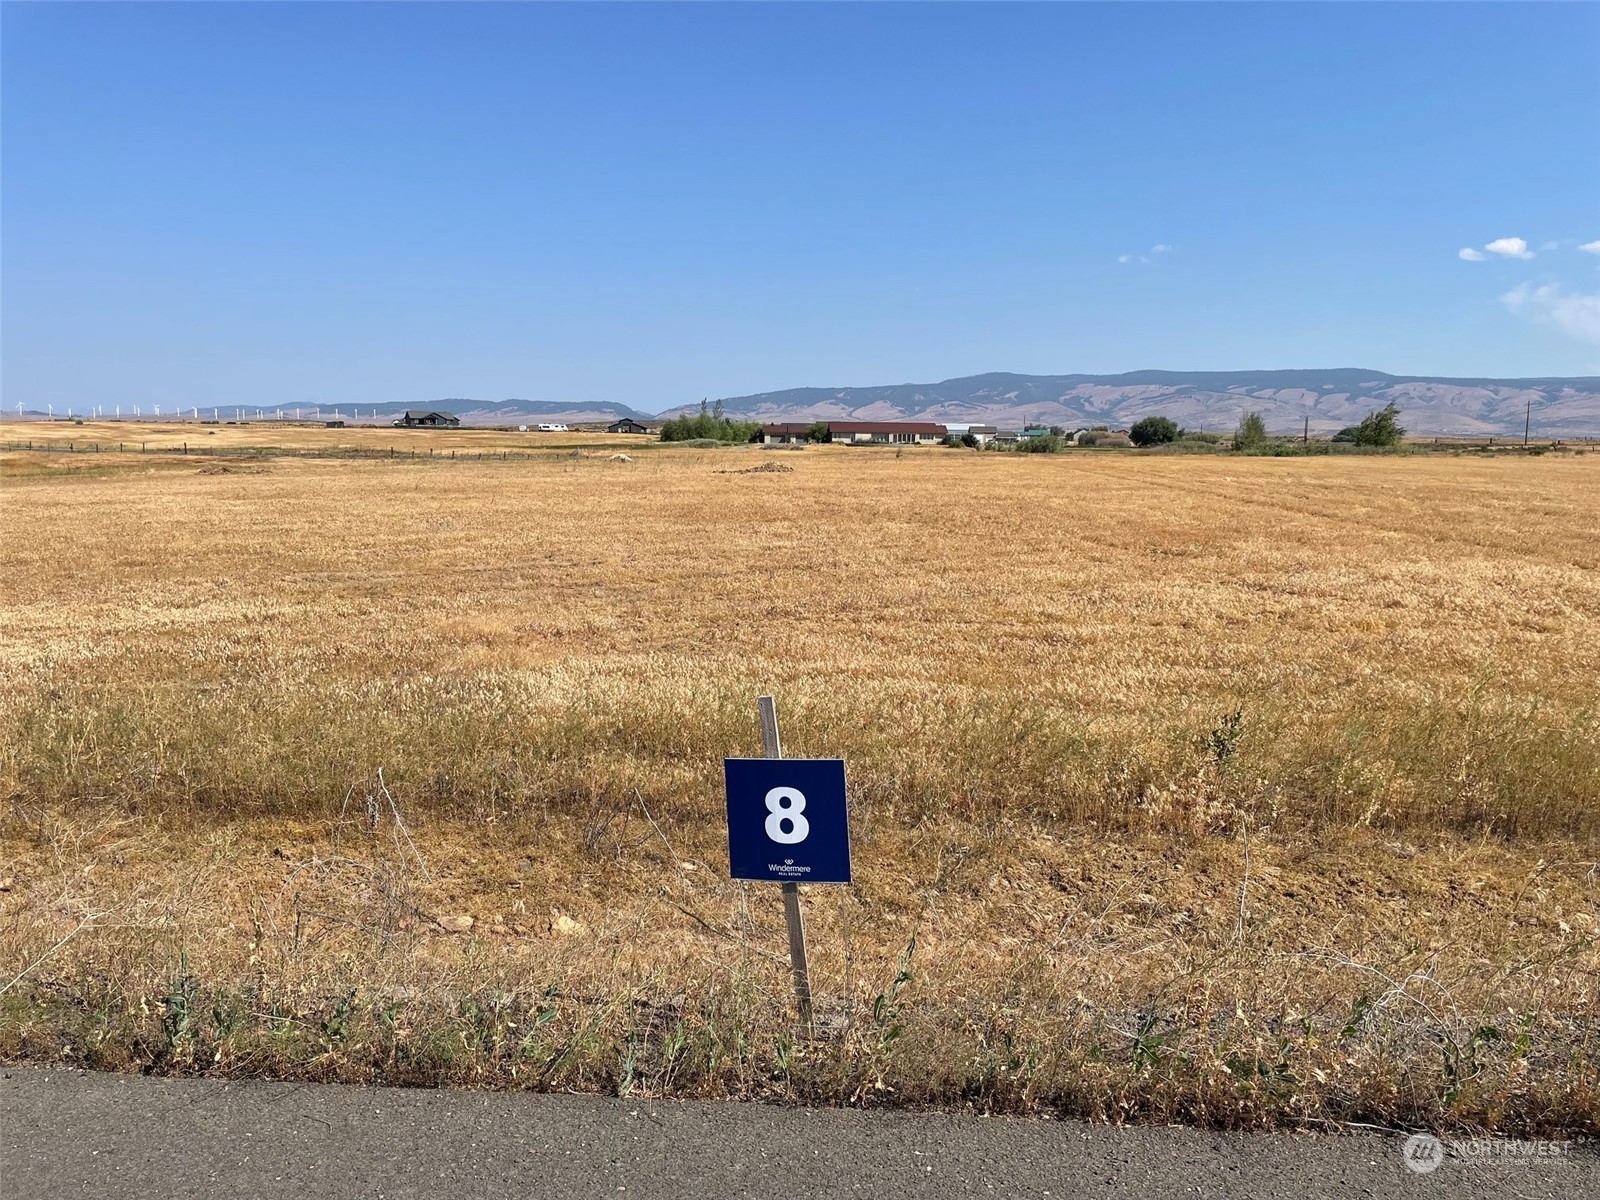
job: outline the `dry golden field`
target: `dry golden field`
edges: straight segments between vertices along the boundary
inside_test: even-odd
[[[1242,1125],[1342,1122],[1596,1132],[1600,1120],[1600,455],[1272,458],[977,454],[946,450],[652,448],[625,463],[600,444],[517,461],[5,454],[0,555],[0,1056],[168,1071],[974,1107]],[[760,750],[755,695],[775,693],[790,755],[843,755],[851,775],[856,886],[803,889],[821,1021],[814,1038],[793,1027],[777,889],[727,881],[719,759]],[[396,433],[425,448],[479,435]],[[309,448],[355,433],[304,430]],[[262,436],[224,426],[211,444]]]
[[[528,432],[467,426],[453,429],[405,429],[381,424],[355,425],[333,430],[314,422],[264,421],[230,424],[187,422],[88,421],[80,425],[70,421],[34,421],[0,422],[0,443],[7,447],[48,446],[59,448],[70,445],[79,453],[90,455],[120,449],[123,453],[173,451],[186,447],[197,456],[209,450],[335,454],[342,451],[405,457],[409,455],[466,458],[479,453],[530,452],[576,448],[656,449],[660,444],[655,437],[574,430],[563,433]]]

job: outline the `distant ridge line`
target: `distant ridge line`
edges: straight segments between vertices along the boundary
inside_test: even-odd
[[[1142,370],[1109,375],[1087,374],[1040,375],[994,372],[931,383],[832,388],[805,387],[721,399],[729,415],[762,420],[830,419],[963,421],[1010,424],[1029,421],[1067,426],[1102,424],[1129,425],[1145,416],[1166,415],[1191,429],[1230,429],[1246,411],[1259,412],[1273,431],[1333,432],[1392,402],[1402,410],[1404,425],[1414,434],[1508,435],[1522,431],[1525,418],[1547,436],[1589,436],[1600,433],[1600,376],[1510,379],[1392,374],[1356,367],[1235,371]],[[670,412],[690,411],[690,404]]]
[[[1392,402],[1402,411],[1402,423],[1413,435],[1509,436],[1522,433],[1525,423],[1542,437],[1592,437],[1600,435],[1600,376],[1507,378],[1398,375],[1356,367],[1230,371],[1139,370],[1115,374],[1034,375],[997,371],[927,383],[786,389],[717,399],[729,416],[758,421],[833,420],[963,422],[1014,426],[1029,422],[1074,427],[1101,424],[1124,428],[1145,416],[1163,415],[1191,429],[1230,430],[1247,410],[1259,412],[1272,432],[1333,432]],[[406,409],[429,408],[452,411],[467,425],[513,425],[543,421],[606,425],[624,418],[647,423],[698,408],[698,399],[655,414],[623,403],[448,397],[352,404],[198,405],[202,417],[269,419],[279,410],[369,422],[391,420]],[[24,404],[26,416],[44,417],[46,404]],[[68,406],[57,404],[54,415],[64,415]],[[169,416],[180,406],[166,405]]]

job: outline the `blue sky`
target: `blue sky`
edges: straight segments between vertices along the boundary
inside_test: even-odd
[[[1514,376],[1600,373],[1600,5],[655,5],[10,4],[3,13],[3,404],[412,402],[452,396],[622,402],[652,411],[699,398],[797,386],[929,381],[988,370],[1042,372],[1362,366],[1399,373]]]

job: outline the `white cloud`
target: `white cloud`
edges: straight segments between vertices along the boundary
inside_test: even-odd
[[[1161,243],[1152,247],[1150,252],[1152,255],[1172,252],[1173,248],[1170,244]]]
[[[1502,303],[1512,312],[1540,322],[1554,325],[1570,336],[1600,346],[1600,293],[1593,294],[1570,292],[1558,284],[1535,285],[1524,283],[1501,296]]]
[[[1470,247],[1459,249],[1458,256],[1463,260],[1473,262],[1480,262],[1485,260],[1486,256],[1480,251]]]
[[[1578,250],[1591,254],[1600,255],[1600,239],[1582,244],[1578,246]]]
[[[1506,237],[1496,239],[1486,244],[1484,249],[1490,253],[1504,257],[1523,259],[1530,259],[1535,256],[1528,249],[1527,242],[1519,237]]]
[[[1126,264],[1133,261],[1134,256],[1129,254],[1123,254],[1118,256],[1117,260],[1119,263]]]

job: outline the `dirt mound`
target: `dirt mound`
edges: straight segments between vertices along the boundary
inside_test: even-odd
[[[795,468],[775,462],[769,461],[756,466],[740,469],[722,469],[715,472],[723,474],[781,473],[791,473]]]

